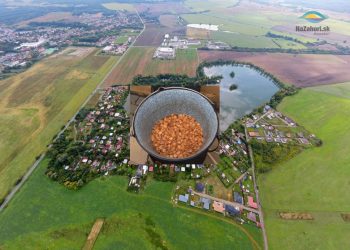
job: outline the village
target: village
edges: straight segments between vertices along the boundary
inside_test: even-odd
[[[123,175],[129,178],[127,190],[136,193],[142,192],[150,180],[169,182],[175,182],[175,187],[170,201],[177,206],[186,206],[229,218],[241,224],[245,223],[254,225],[258,228],[262,227],[254,177],[254,169],[252,164],[249,140],[256,140],[262,143],[289,143],[293,140],[302,145],[311,145],[316,138],[298,125],[291,119],[267,105],[262,108],[262,113],[254,113],[239,121],[239,126],[231,126],[221,135],[217,151],[218,161],[214,164],[161,164],[154,162],[147,164],[133,165],[129,164],[129,141],[130,127],[128,114],[124,107],[130,88],[123,86],[106,88],[94,108],[83,108],[75,118],[75,121],[63,136],[53,143],[53,147],[49,152],[51,159],[46,173],[49,177],[62,183],[69,188],[79,188],[91,180],[99,176],[118,175]]]
[[[128,171],[129,151],[128,145],[129,135],[129,118],[123,106],[128,94],[128,87],[111,87],[106,89],[100,98],[96,108],[88,109],[82,109],[76,117],[74,122],[53,144],[48,154],[51,160],[46,173],[49,177],[62,183],[69,188],[78,188],[92,179],[97,176],[108,175],[113,171],[120,174]]]
[[[32,22],[28,23],[27,27],[21,27],[17,28],[0,23],[0,79],[4,78],[25,69],[30,66],[35,62],[47,56],[68,46],[81,46],[98,47],[103,48],[102,53],[114,55],[119,55],[123,54],[142,28],[142,24],[135,13],[123,12],[116,12],[112,15],[96,14],[84,13],[73,18],[75,19],[59,22]]]
[[[247,130],[247,135],[248,139],[255,139],[262,142],[271,143],[281,143],[283,144],[294,143],[305,146],[317,143],[317,139],[314,134],[310,134],[308,131],[301,127],[295,122],[292,119],[273,109],[269,106],[267,104],[264,108],[262,113],[257,113],[245,119],[245,126]]]

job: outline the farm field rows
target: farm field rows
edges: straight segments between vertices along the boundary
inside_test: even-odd
[[[63,186],[52,181],[44,175],[48,160],[44,160],[7,208],[0,214],[0,248],[11,249],[17,249],[25,244],[27,248],[74,249],[81,248],[96,218],[107,218],[98,238],[94,249],[110,249],[121,248],[132,249],[136,246],[143,249],[154,249],[163,245],[170,249],[228,249],[235,245],[239,245],[241,249],[255,249],[261,247],[261,238],[259,230],[255,227],[246,225],[242,227],[234,222],[211,213],[207,213],[199,210],[175,206],[169,201],[175,184],[148,180],[146,189],[137,195],[126,191],[128,178],[117,176],[99,178],[79,191],[69,190]],[[64,209],[56,204],[69,204],[69,208]]]
[[[199,50],[198,54],[201,61],[230,60],[252,63],[271,73],[283,81],[300,87],[305,87],[317,85],[323,85],[342,82],[346,82],[350,80],[350,73],[348,69],[350,62],[350,55],[325,55],[303,54],[272,53],[242,52],[212,51],[207,51]]]
[[[322,147],[309,149],[289,161],[284,163],[269,173],[259,176],[259,184],[269,242],[271,249],[280,249],[286,246],[290,249],[346,249],[350,248],[349,238],[350,224],[342,219],[341,213],[350,213],[348,176],[350,175],[348,145],[350,138],[350,125],[346,117],[350,117],[350,83],[344,83],[340,85],[321,86],[301,90],[296,96],[288,97],[279,105],[278,109],[305,127],[323,141]],[[283,220],[277,215],[281,212],[304,212],[309,213],[315,218],[311,221]]]
[[[130,84],[135,76],[140,74],[143,75],[154,75],[168,73],[189,74],[187,75],[194,76],[198,65],[197,49],[193,49],[177,50],[176,60],[168,60],[152,59],[154,54],[155,48],[151,47],[132,47],[127,53],[123,59],[119,62],[117,67],[113,70],[109,77],[106,79],[105,84],[109,86],[115,84]]]
[[[95,56],[97,49],[85,48],[69,48],[64,51],[43,60],[24,72],[0,82],[0,125],[1,136],[0,141],[0,198],[3,198],[16,181],[20,178],[35,160],[36,156],[42,153],[52,138],[71,117],[100,82],[115,62],[115,58],[100,56]]]

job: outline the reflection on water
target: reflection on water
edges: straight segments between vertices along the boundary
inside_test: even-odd
[[[226,130],[231,123],[249,113],[254,109],[266,102],[278,91],[278,87],[274,84],[272,80],[260,74],[260,72],[255,69],[244,66],[223,65],[219,66],[215,66],[204,68],[204,71],[207,76],[223,75],[220,85],[221,85],[220,92],[220,130],[222,131]],[[239,87],[236,90],[230,91],[229,88],[233,83]],[[233,71],[235,75],[233,79],[229,74]]]

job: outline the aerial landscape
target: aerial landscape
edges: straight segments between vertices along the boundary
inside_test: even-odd
[[[0,0],[0,250],[15,249],[305,249],[350,249],[350,153],[348,144],[350,137],[350,2],[346,0],[322,0],[103,0]]]

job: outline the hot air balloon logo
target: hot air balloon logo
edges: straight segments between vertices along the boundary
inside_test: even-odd
[[[319,12],[315,11],[309,11],[304,14],[304,15],[299,18],[301,18],[313,23],[318,23],[326,19],[327,19],[327,17]]]

